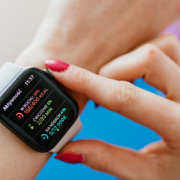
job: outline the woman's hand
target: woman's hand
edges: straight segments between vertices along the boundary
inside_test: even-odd
[[[46,61],[46,65],[51,69],[53,74],[58,81],[68,88],[79,93],[83,94],[97,103],[134,121],[152,129],[158,133],[164,139],[160,142],[150,144],[139,152],[111,145],[104,142],[93,140],[82,140],[69,143],[62,149],[61,154],[57,155],[56,158],[68,162],[74,163],[81,162],[96,170],[103,171],[123,179],[134,180],[167,180],[171,179],[176,180],[180,180],[180,123],[179,119],[180,115],[180,92],[179,94],[180,85],[179,81],[180,75],[180,46],[175,38],[169,35],[164,35],[150,42],[160,47],[158,48],[153,45],[144,45],[130,53],[118,58],[100,70],[100,74],[115,79],[113,80],[96,75],[78,67],[71,65],[63,69],[58,65],[57,61]],[[131,81],[142,76],[150,84],[163,91],[167,95],[167,99],[163,98],[139,88],[126,81]],[[167,55],[162,52],[163,50]]]
[[[109,1],[95,0],[86,1],[78,0],[53,0],[48,12],[41,25],[34,39],[30,45],[18,58],[16,63],[20,65],[31,66],[35,66],[41,68],[45,68],[44,61],[46,59],[62,59],[66,62],[74,64],[94,72],[97,72],[100,67],[109,61],[123,54],[140,43],[158,34],[163,29],[172,22],[177,19],[180,13],[179,9],[180,5],[179,0],[171,0],[171,4],[168,0],[163,0],[159,1],[155,0],[138,0],[134,1],[130,0],[113,0]],[[1,179],[14,179],[14,177],[21,179],[34,179],[37,174],[43,166],[48,158],[50,154],[40,154],[33,151],[9,131],[0,124],[0,144],[4,147],[1,151],[0,156],[1,161],[0,168],[0,175]],[[71,92],[78,102],[81,109],[84,107],[87,99],[80,95]],[[164,9],[166,9],[166,13],[164,13]]]

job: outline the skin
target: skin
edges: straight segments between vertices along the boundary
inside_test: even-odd
[[[84,158],[82,163],[96,170],[108,173],[124,180],[167,180],[171,179],[176,180],[180,180],[180,132],[179,128],[180,124],[179,120],[180,112],[179,78],[180,76],[180,45],[177,39],[171,35],[164,35],[157,38],[133,51],[110,62],[100,69],[99,74],[107,77],[102,77],[94,74],[88,71],[71,64],[68,69],[63,72],[55,72],[51,71],[58,81],[68,88],[82,94],[108,109],[118,113],[157,132],[162,137],[162,141],[153,143],[145,147],[139,152],[125,148],[108,144],[104,142],[96,140],[82,140],[69,143],[62,149],[61,153],[81,154]],[[147,82],[166,93],[166,99],[139,88],[128,82],[136,79],[142,76]]]
[[[146,0],[128,1],[119,0],[105,1],[95,0],[91,1],[69,0],[53,0],[46,16],[41,24],[35,37],[32,42],[20,55],[16,61],[17,64],[27,66],[35,66],[41,68],[41,69],[45,67],[44,62],[47,59],[60,59],[66,62],[85,68],[93,72],[97,72],[101,66],[115,58],[127,52],[139,44],[155,36],[169,24],[178,18],[180,6],[179,0],[172,0],[170,5],[168,0],[159,1],[153,0]],[[22,142],[8,130],[4,126],[0,125],[0,145],[2,146],[0,154],[0,179],[34,179],[50,156],[50,153],[41,154],[32,150]],[[87,100],[85,96],[70,91],[71,95],[77,100],[82,110]],[[162,11],[162,5],[166,12]]]

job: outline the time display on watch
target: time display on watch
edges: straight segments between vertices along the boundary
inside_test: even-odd
[[[50,79],[39,70],[34,68],[31,68],[26,71],[13,83],[9,89],[8,93],[4,94],[3,98],[1,100],[1,118],[6,126],[11,125],[11,129],[13,127],[19,137],[23,140],[29,141],[30,145],[36,150],[44,152],[51,150],[64,135],[72,125],[75,121],[78,115],[78,106],[74,99],[68,95],[65,91],[58,86]]]

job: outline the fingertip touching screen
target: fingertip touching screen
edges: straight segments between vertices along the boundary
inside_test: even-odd
[[[50,151],[59,141],[69,129],[73,124],[76,120],[78,116],[78,106],[75,100],[70,96],[61,88],[58,86],[40,70],[35,68],[30,68],[21,74],[12,84],[8,89],[1,97],[1,118],[5,126],[14,131],[16,135],[29,145],[35,150],[42,152]]]

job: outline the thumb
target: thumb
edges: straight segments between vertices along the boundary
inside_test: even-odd
[[[61,151],[61,153],[54,158],[70,163],[82,163],[96,170],[108,173],[117,177],[124,179],[143,179],[147,176],[147,172],[149,175],[150,167],[153,167],[152,162],[153,161],[148,160],[146,157],[139,153],[131,150],[111,145],[99,140],[78,140],[80,141],[71,142],[66,145]]]

